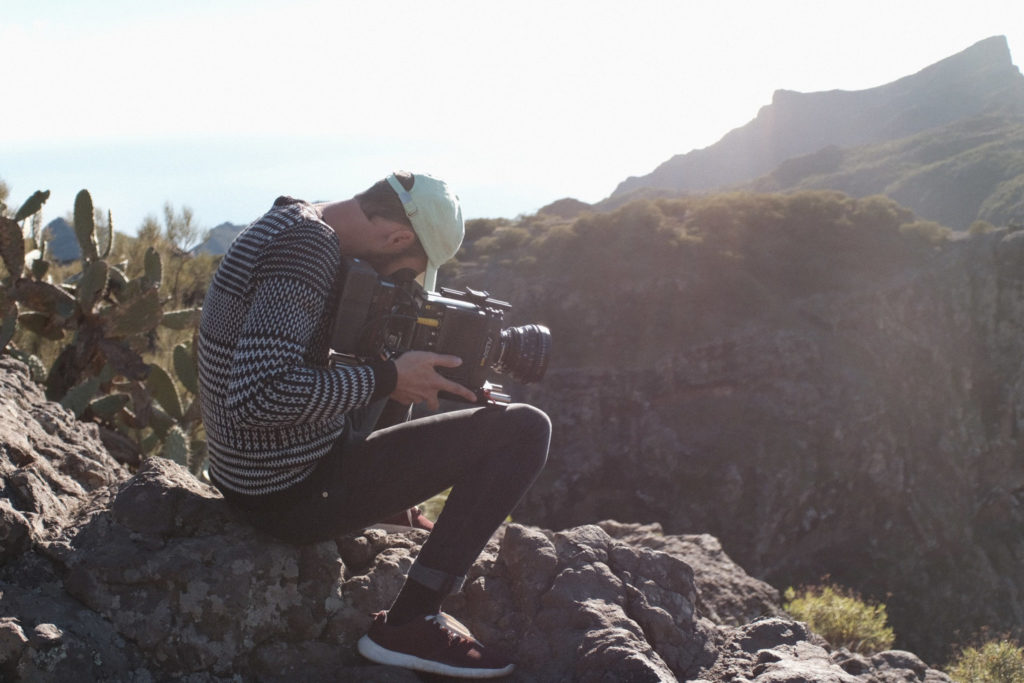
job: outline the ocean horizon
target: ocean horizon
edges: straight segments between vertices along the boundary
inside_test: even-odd
[[[435,169],[446,162],[408,144],[401,150],[376,144],[318,138],[243,138],[198,136],[177,138],[70,143],[23,144],[4,152],[0,166],[0,177],[10,189],[9,204],[16,207],[36,190],[51,190],[50,198],[43,208],[44,223],[72,213],[75,195],[83,188],[90,190],[95,206],[112,214],[115,230],[135,235],[148,215],[161,219],[166,202],[178,210],[187,205],[201,229],[210,229],[222,223],[248,224],[268,209],[279,195],[290,195],[313,201],[343,199],[356,194],[392,171],[402,169],[431,173],[448,181],[460,196],[466,218],[509,217],[532,213],[559,196],[547,196],[539,185],[529,187],[469,169]]]

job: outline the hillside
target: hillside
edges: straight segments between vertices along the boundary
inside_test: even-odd
[[[663,525],[667,533],[712,532],[744,569],[780,589],[828,576],[888,603],[900,646],[941,662],[952,646],[989,628],[996,632],[1019,629],[1024,608],[1019,558],[1024,557],[1024,439],[1019,416],[1024,415],[1024,284],[1024,232],[1003,230],[960,238],[885,198],[852,199],[830,191],[777,195],[737,194],[635,202],[609,213],[585,214],[574,220],[541,214],[516,223],[474,222],[458,264],[446,271],[453,284],[482,287],[513,303],[514,322],[545,322],[553,332],[552,366],[543,383],[513,390],[550,413],[555,427],[551,462],[516,514],[521,521],[560,528],[597,518]]]
[[[211,229],[206,235],[201,243],[194,248],[192,252],[197,254],[202,253],[208,253],[216,256],[223,255],[227,250],[233,240],[245,227],[244,225],[236,225],[229,222],[224,222]]]
[[[81,250],[72,225],[66,219],[58,218],[49,222],[45,228],[43,239],[48,243],[47,248],[48,252],[54,260],[60,263],[72,262],[81,258]]]
[[[890,196],[922,217],[959,229],[967,228],[977,219],[999,226],[1024,222],[1024,118],[992,114],[973,117],[903,139],[854,148],[826,147],[810,155],[788,160],[770,173],[744,187],[759,192],[791,191],[798,189],[835,189],[857,197],[879,194]]]
[[[860,197],[881,191],[905,203],[922,216],[962,230],[978,217],[1001,224],[1020,215],[1024,194],[1024,155],[1020,148],[1021,127],[1024,123],[1024,77],[1012,63],[1005,37],[997,36],[982,41],[961,52],[895,82],[865,90],[804,93],[780,90],[749,124],[730,132],[709,147],[673,157],[645,176],[626,179],[600,207],[613,208],[631,197],[712,191],[745,186],[770,173],[769,179],[752,186],[757,189],[786,190],[807,187],[838,189]],[[952,200],[947,189],[963,185],[969,176],[971,187],[954,196],[968,195],[966,206]]]

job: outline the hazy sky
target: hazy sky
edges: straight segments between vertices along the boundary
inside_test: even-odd
[[[396,168],[428,172],[448,180],[462,198],[466,217],[517,216],[565,196],[598,202],[627,176],[645,174],[673,155],[704,147],[753,118],[777,90],[867,89],[906,76],[994,34],[1007,36],[1015,65],[1024,59],[1024,4],[1021,0],[927,1],[751,1],[553,0],[498,3],[484,1],[179,0],[158,3],[147,0],[3,0],[0,22],[5,100],[0,119],[0,177],[10,186],[14,205],[37,189],[52,189],[45,217],[64,215],[81,187],[89,188],[97,205],[112,210],[116,228],[133,233],[146,214],[159,214],[165,201],[192,207],[201,226],[254,220],[281,193],[317,200],[348,197]]]

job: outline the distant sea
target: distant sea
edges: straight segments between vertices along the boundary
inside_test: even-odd
[[[393,170],[402,169],[429,172],[449,180],[460,196],[466,217],[511,217],[532,212],[559,197],[545,195],[542,190],[466,172],[456,180],[435,167],[445,164],[423,150],[407,145],[401,150],[382,148],[369,143],[296,138],[231,139],[194,137],[190,138],[17,146],[0,151],[0,176],[12,190],[9,204],[17,205],[37,189],[52,191],[44,210],[45,221],[71,213],[76,192],[87,187],[96,206],[112,212],[115,229],[134,235],[147,215],[162,217],[165,203],[191,207],[197,224],[206,230],[224,222],[246,225],[268,209],[276,197],[285,194],[313,201],[349,198]]]

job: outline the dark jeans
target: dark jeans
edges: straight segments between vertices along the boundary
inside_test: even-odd
[[[303,543],[325,540],[355,531],[398,513],[452,487],[443,510],[416,560],[429,568],[456,576],[464,575],[498,527],[512,511],[545,465],[550,439],[550,420],[542,411],[521,403],[504,407],[481,407],[429,416],[373,432],[363,440],[342,439],[325,458],[314,475],[320,484],[301,500],[284,510],[249,513],[252,524],[287,541]]]

